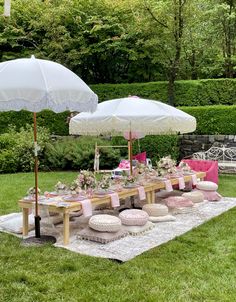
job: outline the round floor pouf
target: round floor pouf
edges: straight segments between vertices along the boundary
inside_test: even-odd
[[[167,208],[173,209],[177,208],[192,207],[194,205],[192,201],[189,199],[185,197],[179,196],[171,196],[173,197],[169,197],[165,199],[164,198],[165,204],[169,207]]]
[[[128,209],[123,211],[119,214],[119,218],[121,219],[122,224],[132,226],[142,226],[146,224],[148,222],[149,216],[146,211],[135,209]]]
[[[142,209],[150,216],[158,217],[160,216],[164,216],[168,215],[168,207],[166,205],[160,204],[145,204]]]
[[[215,183],[210,181],[201,181],[197,183],[196,188],[200,190],[207,191],[217,191],[218,187],[219,186]]]
[[[89,227],[97,231],[104,232],[118,232],[121,228],[121,221],[118,217],[110,215],[105,214],[101,214],[99,215],[95,215],[90,218],[89,223]]]
[[[185,197],[192,201],[193,203],[197,203],[205,201],[204,200],[204,194],[202,192],[198,191],[191,191],[193,192],[188,192],[183,194],[182,197]]]

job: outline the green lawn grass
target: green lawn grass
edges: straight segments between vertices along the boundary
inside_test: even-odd
[[[21,247],[21,240],[11,235],[0,233],[0,301],[18,302],[39,301],[121,301],[176,302],[181,301],[185,302],[190,301],[236,301],[236,238],[234,232],[236,228],[236,209],[232,209],[178,238],[151,250],[126,263],[122,264],[106,259],[97,258],[80,255],[66,250],[50,246],[38,247]],[[20,174],[0,175],[0,215],[19,210],[17,200],[24,195],[28,188],[33,185],[33,174]],[[51,189],[58,180],[69,182],[75,178],[76,173],[60,172],[51,173],[40,173],[40,189],[45,190]],[[222,195],[236,197],[236,176],[221,176],[219,191]]]

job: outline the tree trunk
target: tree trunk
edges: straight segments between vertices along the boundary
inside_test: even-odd
[[[183,8],[187,0],[174,0],[174,27],[175,49],[175,54],[174,58],[172,62],[170,62],[169,72],[168,93],[168,103],[172,106],[176,105],[175,104],[175,90],[174,86],[177,76],[179,69],[179,64],[181,52],[181,41],[183,34],[184,23],[183,12]]]
[[[169,105],[174,106],[175,102],[175,85],[176,75],[176,71],[174,67],[170,68],[170,69],[168,85],[168,103]]]
[[[224,19],[222,23],[223,27],[225,40],[224,51],[225,62],[224,63],[225,74],[226,78],[233,78],[234,74],[234,65],[232,61],[232,52],[234,36],[234,30],[235,32],[234,28],[233,30],[234,24],[232,24],[231,16],[233,12],[234,5],[233,0],[226,1],[226,2],[229,6],[229,13],[228,11],[229,16],[228,20],[226,19]]]

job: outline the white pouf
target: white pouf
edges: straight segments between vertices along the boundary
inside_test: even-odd
[[[159,216],[164,216],[168,215],[168,207],[166,205],[160,204],[145,204],[142,209],[143,210],[150,216],[158,217]]]
[[[121,219],[122,224],[132,226],[142,226],[146,224],[148,222],[149,216],[145,211],[136,209],[128,209],[123,211],[119,214],[119,218]]]
[[[218,185],[213,182],[209,181],[201,181],[197,183],[196,188],[200,190],[207,191],[217,191],[218,187]]]
[[[191,191],[193,192],[188,192],[183,194],[182,197],[188,198],[190,200],[194,203],[196,203],[203,202],[204,200],[204,194],[202,192],[198,191]]]
[[[118,232],[121,228],[121,221],[118,217],[110,215],[104,214],[99,214],[101,215],[96,215],[91,217],[89,221],[89,227],[97,231],[104,232]]]

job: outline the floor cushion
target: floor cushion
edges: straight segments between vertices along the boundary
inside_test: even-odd
[[[118,232],[121,228],[121,221],[118,217],[106,214],[99,214],[92,216],[89,220],[89,227],[93,229],[94,230],[102,232]]]
[[[161,222],[175,221],[176,219],[177,218],[172,215],[167,215],[165,216],[149,216],[149,221],[154,222],[152,223]]]
[[[216,191],[218,189],[218,185],[216,183],[209,181],[201,181],[197,183],[196,188],[200,190],[207,191]]]
[[[148,221],[143,225],[142,226],[140,225],[123,225],[122,228],[123,230],[128,232],[130,235],[135,236],[141,235],[150,230],[155,226],[152,222]]]
[[[204,194],[200,191],[191,191],[193,192],[188,192],[183,194],[182,197],[185,197],[192,201],[193,203],[197,203],[205,201],[204,200]]]
[[[137,209],[128,209],[123,211],[119,214],[119,218],[120,218],[123,225],[136,226],[141,226],[145,225],[148,222],[149,216],[145,211]]]
[[[117,240],[124,237],[128,235],[128,232],[122,229],[117,232],[102,232],[94,230],[89,227],[86,227],[86,228],[78,232],[77,236],[79,239],[83,239],[93,241],[104,244]]]
[[[145,204],[142,209],[146,212],[147,212],[149,216],[153,216],[155,217],[160,216],[164,216],[168,215],[168,207],[166,205],[162,204]]]
[[[210,191],[200,190],[196,189],[196,190],[201,192],[204,196],[204,199],[210,201],[220,201],[222,197],[218,192],[214,191]]]
[[[179,196],[173,196],[165,199],[165,203],[168,207],[168,208],[172,209],[176,208],[191,207],[194,205],[192,201],[189,199],[185,197]]]

